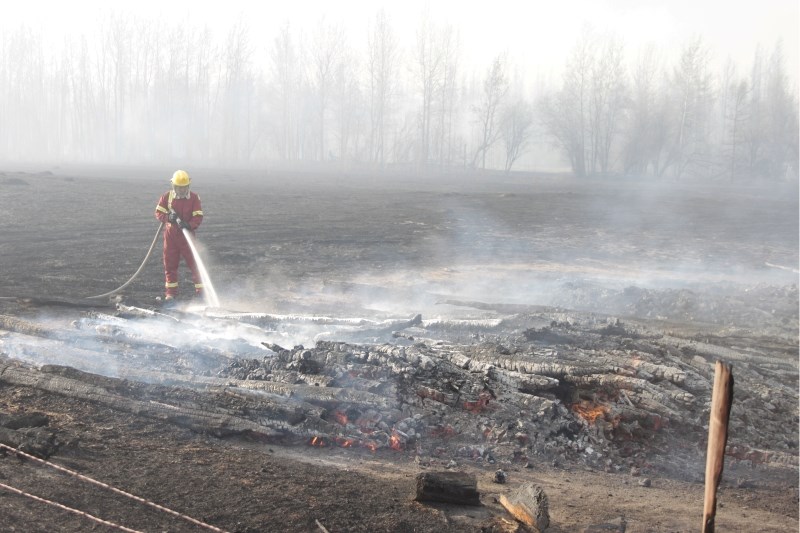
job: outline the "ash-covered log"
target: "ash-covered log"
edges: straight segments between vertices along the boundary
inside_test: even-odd
[[[223,409],[201,408],[196,406],[176,405],[151,399],[143,400],[133,399],[118,393],[124,386],[108,387],[108,382],[119,382],[111,378],[100,377],[72,370],[69,377],[53,373],[45,373],[14,364],[0,363],[0,382],[37,388],[70,397],[100,403],[119,410],[170,422],[195,430],[221,436],[236,434],[250,434],[265,437],[279,437],[299,431],[286,421],[262,419],[256,422],[231,414]],[[91,383],[95,379],[99,379],[103,386]]]

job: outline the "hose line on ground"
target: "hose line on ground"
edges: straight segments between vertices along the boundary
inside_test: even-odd
[[[156,232],[152,242],[140,266],[139,267],[129,280],[119,287],[109,292],[94,296],[87,297],[87,299],[93,299],[100,298],[112,295],[122,290],[135,280],[135,279],[143,269],[149,258],[154,248],[160,233],[164,225],[163,221],[159,226]]]

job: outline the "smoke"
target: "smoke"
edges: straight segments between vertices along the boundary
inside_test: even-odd
[[[101,350],[99,344],[96,350],[74,347],[65,348],[64,343],[56,340],[38,338],[14,333],[8,333],[0,337],[0,352],[8,357],[37,365],[67,365],[83,371],[113,377],[119,377],[119,365],[115,359],[107,357]]]
[[[235,358],[264,358],[275,354],[268,346],[277,345],[290,348],[300,345],[312,346],[317,338],[334,338],[337,331],[348,332],[371,327],[375,324],[354,320],[350,322],[321,317],[243,314],[213,315],[211,311],[198,304],[189,304],[172,310],[176,316],[153,312],[133,307],[120,306],[120,317],[94,312],[73,320],[42,315],[33,318],[38,334],[9,331],[0,334],[0,354],[36,365],[67,365],[83,371],[113,377],[130,377],[134,374],[143,381],[162,379],[147,372],[168,372],[171,368],[196,375],[209,375]]]
[[[274,244],[264,254],[267,262],[271,253],[298,260],[298,270],[291,261],[271,262],[265,269],[257,259],[230,275],[221,293],[227,309],[256,312],[404,320],[421,313],[423,320],[477,320],[497,318],[502,305],[547,306],[590,311],[690,318],[685,301],[694,301],[688,307],[711,309],[721,301],[749,301],[760,286],[782,286],[796,284],[796,246],[797,229],[787,226],[783,208],[768,212],[750,207],[747,195],[719,195],[720,190],[619,182],[590,190],[554,180],[536,183],[536,192],[458,194],[410,193],[402,198],[403,211],[396,220],[373,220],[371,211],[364,207],[362,225],[383,224],[380,235],[389,242],[362,244],[355,238],[341,248],[317,247],[304,241]],[[326,205],[314,205],[320,219],[319,238],[324,243],[343,239],[328,226],[344,224],[338,219],[325,220]],[[344,329],[312,329],[303,332],[305,342],[319,338],[334,339]],[[351,207],[335,200],[330,203],[343,212]],[[755,222],[775,228],[773,235]],[[295,340],[299,337],[284,329],[282,333]],[[314,271],[317,264],[326,267],[323,272]],[[360,196],[346,201],[362,202]]]

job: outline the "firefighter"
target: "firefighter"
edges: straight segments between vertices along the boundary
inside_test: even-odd
[[[178,269],[181,256],[190,270],[194,284],[196,296],[202,296],[203,290],[203,283],[194,257],[183,230],[188,230],[193,235],[203,219],[203,213],[199,196],[194,192],[189,192],[191,180],[188,173],[183,170],[176,170],[171,179],[171,189],[162,195],[159,200],[155,212],[155,217],[165,225],[163,244],[163,261],[165,273],[165,301],[173,300],[178,294]]]

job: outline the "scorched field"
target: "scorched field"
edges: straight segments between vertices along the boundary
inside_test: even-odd
[[[349,531],[527,531],[506,505],[533,485],[544,497],[537,510],[548,531],[699,531],[710,401],[716,360],[732,364],[735,386],[725,466],[716,519],[719,531],[797,531],[798,507],[798,194],[796,184],[743,184],[456,173],[410,178],[399,171],[378,176],[365,173],[189,169],[206,216],[196,238],[221,305],[190,298],[188,271],[181,265],[181,296],[176,305],[162,306],[161,238],[137,278],[111,297],[89,298],[117,289],[137,271],[159,227],[152,212],[174,168],[11,168],[0,171],[0,510],[4,531]],[[461,482],[451,502],[436,502],[425,483],[435,478]]]

